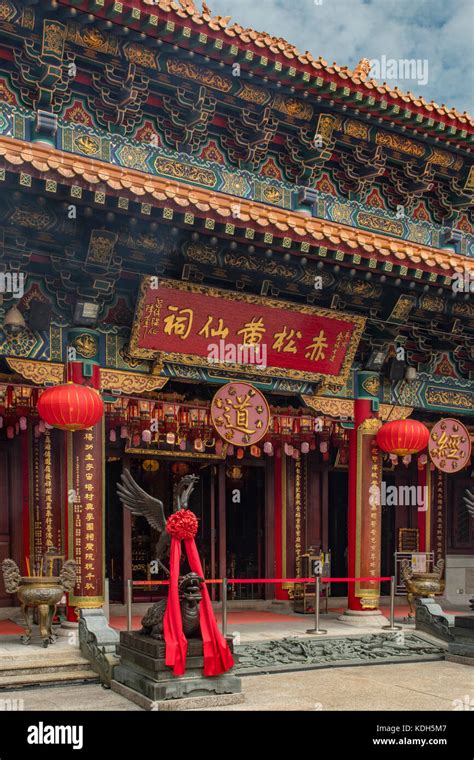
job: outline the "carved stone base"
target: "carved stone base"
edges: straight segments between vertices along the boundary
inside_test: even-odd
[[[90,662],[95,671],[99,674],[104,685],[110,686],[113,675],[114,668],[119,662],[116,650],[119,639],[117,632],[110,627],[102,609],[93,609],[81,609],[79,617],[79,641],[81,652]]]
[[[203,659],[202,640],[189,640],[185,676],[174,676],[170,668],[165,665],[165,643],[136,632],[121,632],[119,650],[120,664],[115,667],[112,688],[117,691],[119,684],[133,690],[153,703],[169,700],[184,699],[241,693],[241,679],[230,672],[214,677],[203,677]],[[154,706],[147,709],[159,709]],[[229,647],[233,644],[228,639]]]

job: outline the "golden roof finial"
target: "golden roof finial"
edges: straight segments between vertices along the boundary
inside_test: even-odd
[[[361,81],[365,81],[370,73],[371,65],[369,59],[363,57],[359,62],[354,70],[353,75],[354,77],[358,77]]]

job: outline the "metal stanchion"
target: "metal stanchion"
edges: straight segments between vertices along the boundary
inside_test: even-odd
[[[314,629],[307,629],[306,633],[317,635],[325,635],[329,631],[319,628],[320,604],[320,576],[315,576],[315,625]]]
[[[110,600],[109,587],[109,579],[105,577],[104,582],[104,600],[103,611],[108,623],[110,621],[110,609],[109,604]]]
[[[390,624],[383,626],[383,629],[390,631],[402,630],[402,626],[394,624],[395,606],[395,577],[392,575],[390,583]]]
[[[222,633],[225,637],[227,634],[227,579],[223,577],[222,582]]]
[[[132,631],[132,581],[130,578],[127,582],[127,598],[126,602],[127,606],[127,631]]]

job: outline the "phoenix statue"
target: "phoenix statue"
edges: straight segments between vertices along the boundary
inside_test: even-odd
[[[117,492],[124,508],[141,515],[146,519],[150,526],[160,534],[155,550],[154,558],[168,576],[169,572],[163,561],[169,554],[171,542],[171,538],[165,529],[166,523],[163,502],[149,494],[139,486],[132,476],[129,470],[125,469],[121,476],[122,482],[117,484]],[[194,475],[185,475],[173,488],[173,512],[188,508],[189,499],[199,478]]]

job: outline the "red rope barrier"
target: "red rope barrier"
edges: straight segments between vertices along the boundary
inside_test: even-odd
[[[251,578],[245,578],[241,579],[237,578],[227,579],[228,585],[250,583],[254,584],[275,583],[315,583],[315,577],[310,578],[275,578],[267,579],[259,578],[255,579]],[[382,577],[336,578],[328,577],[330,578],[320,577],[322,583],[333,582],[375,582],[390,581],[392,577]],[[169,585],[169,581],[132,581],[132,586]],[[223,584],[223,579],[210,579],[205,581],[206,584]]]
[[[315,583],[315,577],[309,578],[287,578],[279,579],[275,578],[271,579],[237,579],[233,578],[228,580],[229,585],[236,583]],[[390,581],[391,577],[382,577],[376,578],[372,577],[366,578],[367,577],[357,578],[330,578],[320,577],[321,582],[346,582],[369,581]]]

